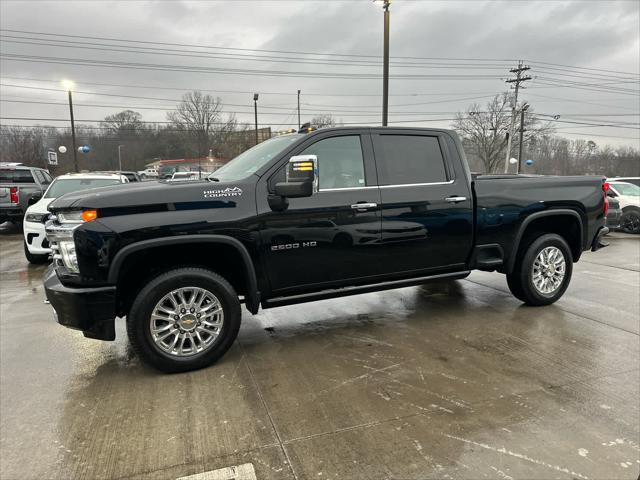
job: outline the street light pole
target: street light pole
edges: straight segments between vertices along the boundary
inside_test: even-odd
[[[383,63],[383,103],[382,122],[382,126],[387,126],[388,122],[388,99],[389,77],[389,40],[390,18],[389,8],[392,0],[384,0],[383,6],[384,12],[384,47],[383,54],[384,58]]]
[[[68,90],[68,100],[69,104],[71,125],[72,137],[72,143],[74,164],[74,168],[75,172],[79,172],[79,168],[77,155],[77,151],[75,129],[74,116],[73,109],[72,94],[73,82],[67,80],[63,82],[64,87]]]
[[[302,128],[301,127],[300,108],[300,97],[301,91],[299,88],[297,91],[297,105],[298,123],[298,129]]]
[[[119,170],[121,173],[122,169],[121,152],[121,147],[125,146],[123,145],[118,145],[118,154]]]
[[[257,107],[257,103],[259,95],[258,93],[255,93],[253,98],[254,102],[254,107],[255,127],[255,142],[256,146],[259,142],[258,141],[258,124]]]

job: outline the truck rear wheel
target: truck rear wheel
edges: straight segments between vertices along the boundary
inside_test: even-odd
[[[168,373],[189,371],[209,366],[222,356],[231,347],[238,333],[241,317],[240,303],[233,287],[222,277],[207,269],[186,267],[172,270],[154,278],[138,294],[127,317],[127,333],[134,350],[145,362],[158,369]]]
[[[549,305],[561,298],[568,286],[571,278],[573,265],[572,256],[569,246],[561,236],[554,234],[545,234],[534,239],[525,250],[517,261],[513,272],[507,275],[507,282],[510,290],[514,296],[528,305],[535,306]]]

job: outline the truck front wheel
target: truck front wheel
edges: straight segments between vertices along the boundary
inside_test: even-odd
[[[172,270],[153,278],[137,295],[127,317],[127,333],[134,350],[145,362],[162,371],[170,373],[194,370],[211,365],[231,347],[238,333],[241,317],[240,303],[233,287],[222,277],[207,269],[186,267]]]
[[[528,305],[535,306],[549,305],[558,300],[565,292],[571,279],[573,262],[569,246],[561,236],[554,234],[545,234],[534,239],[523,252],[517,261],[513,272],[507,275],[507,282],[510,290],[514,296]]]

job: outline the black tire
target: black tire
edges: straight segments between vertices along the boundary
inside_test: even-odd
[[[223,356],[232,345],[237,336],[241,320],[241,310],[238,297],[233,287],[222,277],[206,268],[185,267],[172,270],[159,275],[147,283],[137,295],[127,317],[127,333],[132,347],[144,362],[163,372],[171,373],[182,372],[199,369],[210,365]],[[220,333],[212,345],[202,352],[186,357],[175,356],[161,350],[152,340],[150,321],[151,314],[156,305],[167,293],[182,287],[198,287],[206,289],[217,297],[223,309],[224,321]]]
[[[23,244],[25,256],[29,263],[34,264],[40,264],[47,263],[49,258],[49,254],[33,254],[29,252],[28,247],[25,241],[23,239]]]
[[[529,245],[522,250],[518,258],[513,272],[507,275],[507,283],[513,295],[529,306],[542,306],[554,303],[564,294],[571,280],[573,263],[571,251],[566,241],[560,236],[556,234],[544,234],[531,241]],[[550,293],[542,293],[534,286],[532,274],[536,258],[541,251],[548,247],[555,247],[559,249],[564,257],[565,265],[565,273],[560,286]]]
[[[519,279],[515,276],[511,274],[506,275],[508,287],[513,296],[522,302],[526,302],[523,290],[520,283]]]
[[[636,210],[630,210],[623,213],[621,217],[620,222],[621,230],[626,233],[633,234],[640,234],[640,211]]]

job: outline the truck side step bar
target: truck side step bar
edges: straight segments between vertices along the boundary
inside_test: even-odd
[[[384,282],[359,286],[354,286],[325,290],[304,294],[274,298],[262,301],[262,308],[265,309],[319,300],[353,295],[372,292],[418,285],[433,281],[462,279],[469,275],[470,271],[466,270],[457,272],[442,274]]]

